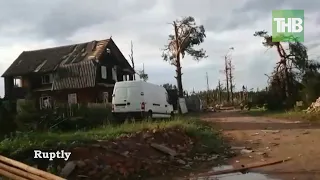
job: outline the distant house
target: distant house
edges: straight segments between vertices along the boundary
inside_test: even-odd
[[[134,70],[120,51],[112,39],[105,39],[107,40],[94,41],[78,44],[31,51],[23,51],[5,72],[2,76],[5,80],[5,98],[15,100],[20,99],[24,99],[27,95],[38,100],[39,106],[41,108],[52,106],[54,102],[69,103],[84,103],[93,102],[95,103],[110,102],[112,97],[111,96],[115,82],[120,81],[133,80]]]

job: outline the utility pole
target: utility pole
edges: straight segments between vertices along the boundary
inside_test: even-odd
[[[143,73],[145,73],[144,64],[143,62],[143,71],[142,69]]]
[[[208,77],[208,73],[206,71],[206,77],[207,89],[209,92],[209,84]]]
[[[209,104],[209,85],[208,74],[206,71],[206,75],[207,89],[207,94],[206,92],[207,96],[207,104]]]

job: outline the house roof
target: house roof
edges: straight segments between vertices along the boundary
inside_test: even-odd
[[[54,79],[52,87],[53,90],[72,89],[84,88],[89,87],[94,87],[96,83],[96,69],[97,63],[92,60],[87,60],[89,61],[83,61],[78,63],[72,64],[61,65],[57,70]]]
[[[99,58],[108,44],[113,39],[104,39],[106,40],[95,41],[58,47],[29,51],[22,52],[19,56],[11,65],[5,72],[1,77],[8,76],[18,76],[26,74],[33,72],[40,72],[44,73],[56,70],[59,66],[77,63],[86,60],[88,60],[90,56],[95,56]],[[126,62],[130,66],[130,65]]]

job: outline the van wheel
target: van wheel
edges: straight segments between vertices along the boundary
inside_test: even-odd
[[[149,110],[146,117],[147,120],[152,120],[153,114],[151,110]]]

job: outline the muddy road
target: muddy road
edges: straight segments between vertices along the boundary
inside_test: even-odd
[[[230,165],[238,166],[242,164],[246,165],[252,163],[267,161],[271,159],[284,159],[291,157],[291,161],[275,165],[268,166],[250,170],[252,171],[267,174],[270,179],[274,178],[284,180],[294,179],[299,180],[320,180],[320,125],[290,121],[286,120],[274,119],[262,117],[253,117],[242,114],[238,111],[224,111],[224,112],[204,114],[201,118],[202,120],[212,122],[215,127],[222,130],[224,135],[230,142],[231,146],[244,147],[254,150],[251,152],[244,152],[240,155],[229,160]]]

